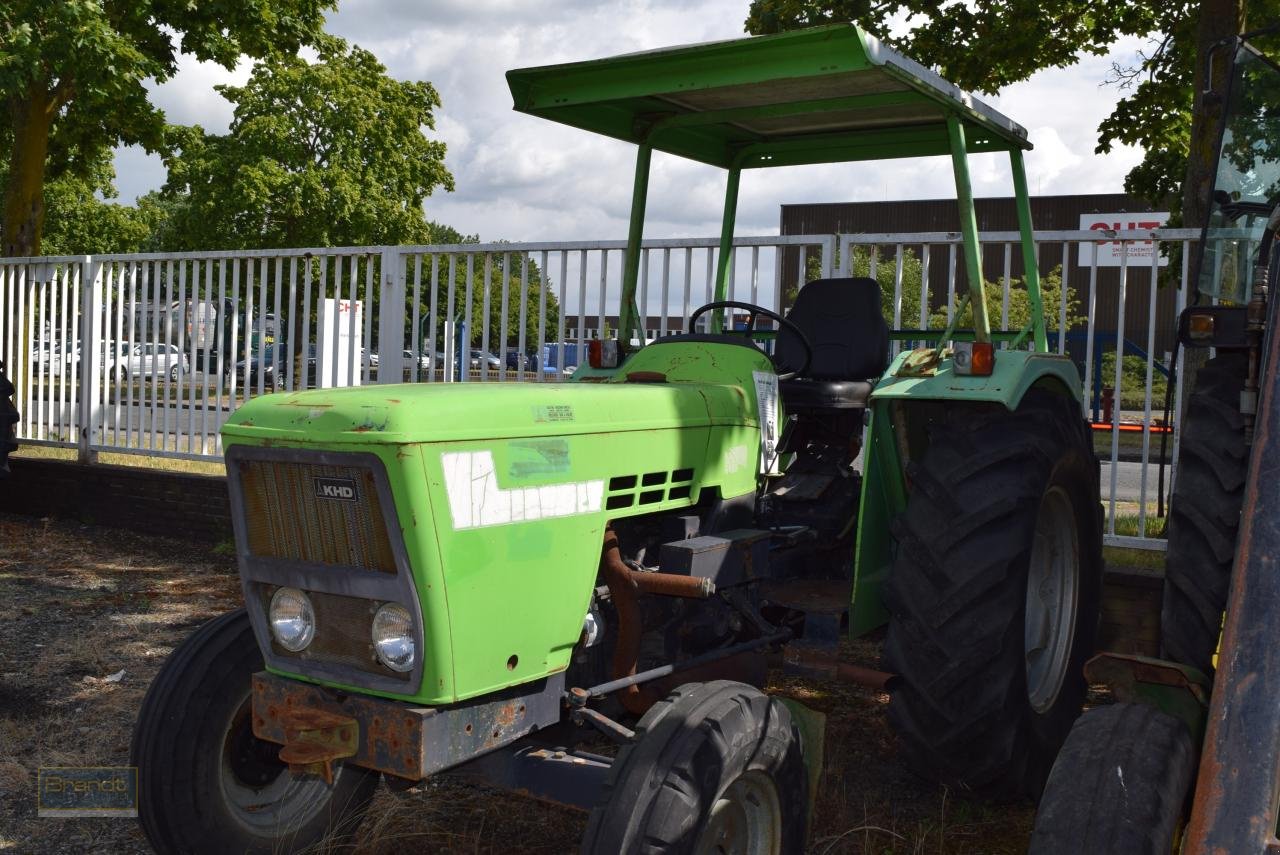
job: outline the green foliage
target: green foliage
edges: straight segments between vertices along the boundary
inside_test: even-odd
[[[1237,32],[1232,14],[1254,26],[1280,16],[1278,0],[1240,0],[1216,5],[1190,0],[1099,3],[1088,0],[1059,0],[1037,3],[978,0],[967,3],[943,3],[908,0],[752,0],[745,28],[751,33],[768,33],[841,21],[855,21],[916,60],[939,69],[943,76],[964,88],[992,94],[1043,69],[1069,67],[1086,55],[1102,56],[1128,38],[1152,39],[1155,49],[1143,54],[1137,67],[1114,67],[1110,80],[1125,92],[1111,115],[1100,124],[1097,153],[1109,153],[1117,143],[1143,147],[1144,159],[1126,178],[1126,189],[1159,203],[1180,195],[1192,140],[1193,81],[1204,60],[1197,41],[1202,14],[1215,15],[1229,34]],[[911,29],[897,38],[889,30],[905,18]],[[1213,155],[1201,152],[1204,161]]]
[[[1055,330],[1059,327],[1062,296],[1061,266],[1057,266],[1040,277],[1041,298],[1047,330]],[[1024,276],[1010,279],[1008,312],[1006,325],[1009,330],[1019,331],[1030,325],[1032,314],[1030,297]],[[983,293],[991,329],[1001,329],[1004,316],[1004,291],[1003,282],[984,281]],[[1068,286],[1066,308],[1067,329],[1084,324],[1088,318],[1081,312],[1081,303],[1074,289]],[[947,313],[944,307],[930,314],[929,328],[945,329],[947,325]],[[973,309],[966,305],[959,317],[957,329],[973,328]],[[957,294],[952,311],[959,308],[964,294]]]
[[[1118,398],[1122,409],[1142,409],[1145,403],[1146,375],[1146,361],[1137,355],[1126,355],[1123,361],[1121,371],[1121,385]],[[1101,374],[1097,381],[1103,388],[1113,388],[1115,384],[1116,354],[1113,350],[1103,354]],[[1153,367],[1152,376],[1152,410],[1161,410],[1167,391],[1167,379]]]
[[[468,276],[471,284],[471,323],[469,334],[471,346],[482,346],[487,303],[488,347],[499,357],[507,346],[515,347],[519,342],[522,288],[524,295],[524,328],[526,350],[535,349],[538,341],[538,319],[542,289],[546,287],[546,316],[543,330],[545,342],[555,341],[560,312],[554,284],[546,281],[543,272],[533,259],[520,253],[497,252],[473,257],[469,275],[466,257],[455,255],[453,276],[455,319],[465,319]],[[436,351],[443,348],[444,323],[448,319],[449,257],[440,255],[436,275]],[[433,224],[435,231],[433,244],[478,244],[477,236],[463,236],[454,229]],[[421,275],[422,293],[419,305],[419,318],[430,318],[431,262],[425,258]],[[502,298],[505,278],[507,293],[505,315]],[[501,336],[505,316],[507,335],[505,341]],[[422,348],[426,352],[427,343],[424,337]],[[411,286],[406,291],[411,300]]]
[[[168,179],[160,197],[173,204],[173,213],[160,239],[167,249],[229,249],[255,247],[346,246],[425,243],[433,233],[423,211],[423,201],[437,188],[453,189],[453,178],[444,165],[445,144],[428,137],[440,99],[430,83],[394,81],[371,53],[330,36],[321,41],[317,63],[295,56],[275,56],[258,63],[245,87],[216,87],[236,107],[228,135],[207,134],[200,128],[169,128]]]
[[[0,97],[6,106],[0,137],[6,144],[11,180],[7,182],[3,231],[7,248],[21,232],[39,248],[43,183],[71,173],[90,180],[104,153],[121,144],[139,144],[154,152],[165,149],[163,114],[149,100],[148,84],[166,81],[176,73],[181,52],[231,68],[243,56],[289,55],[321,33],[324,10],[334,5],[326,0],[202,0],[196,3],[167,0],[12,0],[0,5]]]
[[[911,247],[903,247],[902,258],[900,305],[894,305],[898,269],[897,256],[890,252],[872,254],[869,247],[854,245],[850,260],[851,276],[876,278],[880,286],[882,315],[891,329],[921,329],[921,290],[923,263]],[[1056,329],[1059,323],[1062,294],[1061,269],[1059,265],[1041,276],[1040,285],[1047,329]],[[1026,289],[1025,276],[1010,281],[1008,329],[1020,330],[1029,324],[1031,317],[1030,297]],[[1001,329],[1004,295],[1003,283],[984,282],[984,291],[989,321],[993,329]],[[939,306],[936,297],[929,300],[929,308],[924,329],[945,329],[947,324],[946,304]],[[1085,323],[1078,297],[1073,288],[1067,288],[1067,329]],[[820,258],[809,258],[807,279],[812,280],[820,276]],[[967,305],[958,323],[958,329],[973,328],[972,311]],[[962,290],[956,294],[953,306],[958,308],[966,292]],[[793,288],[786,293],[787,303],[793,303],[797,289]],[[872,276],[872,261],[876,262]]]

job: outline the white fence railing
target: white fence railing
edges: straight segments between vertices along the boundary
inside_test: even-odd
[[[211,460],[222,454],[218,429],[240,402],[264,392],[372,382],[548,381],[574,369],[587,341],[616,326],[625,242],[595,242],[338,248],[0,259],[0,356],[20,383],[20,438],[27,444],[77,448],[83,461],[102,451]],[[1177,460],[1177,427],[1157,423],[1162,406],[1157,375],[1169,369],[1155,354],[1159,281],[1172,279],[1177,311],[1184,305],[1191,230],[1104,234],[1120,254],[1118,286],[1105,296],[1099,289],[1098,232],[1037,232],[1041,269],[1063,263],[1057,304],[1044,307],[1053,347],[1092,367],[1102,351],[1125,343],[1126,289],[1146,288],[1143,406],[1126,410],[1120,402],[1136,398],[1124,385],[1123,360],[1106,380],[1115,393],[1103,475],[1109,543],[1162,549],[1151,520],[1156,495],[1153,434],[1173,429],[1170,458]],[[881,279],[894,329],[936,327],[949,317],[963,266],[958,233],[739,237],[731,259],[731,298],[778,309],[789,290],[816,276],[866,274]],[[648,339],[684,330],[685,317],[712,296],[718,238],[645,241],[637,297]],[[1013,274],[1021,266],[1017,233],[982,235],[985,269],[1001,268],[1002,308],[992,327],[1008,328],[1020,311]],[[1151,246],[1180,251],[1181,269],[1172,278]],[[1086,411],[1098,403],[1096,369],[1084,372]],[[1077,313],[1085,319],[1074,331],[1068,322]],[[1116,320],[1099,328],[1101,313]]]

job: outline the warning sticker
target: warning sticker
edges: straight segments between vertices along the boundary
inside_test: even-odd
[[[778,382],[777,375],[771,372],[758,372],[753,372],[753,376],[757,399],[761,441],[760,470],[762,474],[779,474],[777,447],[779,439]]]

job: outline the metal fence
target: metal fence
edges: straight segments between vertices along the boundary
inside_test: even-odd
[[[264,392],[377,382],[548,382],[570,374],[587,342],[616,324],[625,242],[601,242],[338,248],[0,259],[0,355],[19,382],[20,438],[28,444],[74,448],[88,462],[100,451],[209,460],[222,455],[218,429],[239,403]],[[1177,425],[1161,425],[1160,376],[1170,369],[1154,352],[1158,288],[1175,287],[1178,310],[1185,304],[1189,229],[1151,232],[1037,232],[1042,269],[1073,252],[1093,253],[1087,282],[1064,282],[1056,306],[1046,307],[1051,346],[1085,366],[1085,410],[1094,418],[1100,384],[1114,390],[1109,429],[1100,428],[1108,544],[1163,548],[1153,517],[1159,432],[1170,429],[1170,463],[1177,463]],[[951,233],[751,237],[735,239],[730,268],[731,298],[778,309],[788,300],[788,285],[835,273],[880,278],[898,349],[914,329],[943,325],[956,302],[961,238]],[[692,309],[711,299],[719,239],[647,240],[643,246],[638,300],[647,339],[680,331]],[[1120,248],[1118,330],[1095,330],[1099,237]],[[982,234],[983,252],[1004,254],[1000,327],[1007,329],[1018,314],[1017,233]],[[1123,359],[1105,379],[1097,375],[1099,355],[1119,347],[1144,353],[1142,389],[1126,389]],[[1124,341],[1126,289],[1146,289],[1149,304],[1147,345]],[[932,265],[946,265],[946,289],[933,287]],[[1154,247],[1178,260],[1172,273]]]

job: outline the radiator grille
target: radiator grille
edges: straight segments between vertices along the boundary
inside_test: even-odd
[[[372,619],[376,610],[382,603],[374,600],[310,591],[307,594],[315,611],[316,627],[315,637],[302,654],[293,653],[280,646],[272,638],[272,652],[281,658],[309,662],[321,662],[408,681],[412,675],[407,672],[397,672],[385,667],[376,659],[371,638]],[[275,585],[259,584],[258,589],[263,614],[269,614],[270,599],[277,589]]]
[[[397,571],[372,470],[363,467],[249,459],[238,461],[248,547],[252,555],[331,565],[347,565],[390,573]],[[349,498],[327,498],[316,495],[323,485],[353,485],[355,494]]]

